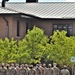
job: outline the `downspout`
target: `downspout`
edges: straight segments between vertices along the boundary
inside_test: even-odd
[[[3,16],[4,21],[5,19],[6,25],[6,37],[9,38],[9,29],[8,20]]]

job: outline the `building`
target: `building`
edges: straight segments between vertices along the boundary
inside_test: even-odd
[[[52,35],[54,30],[58,30],[57,29],[61,31],[61,30],[65,30],[67,31],[67,35],[69,36],[73,36],[71,35],[75,36],[75,3],[73,2],[47,2],[47,3],[45,2],[41,3],[37,1],[39,0],[32,0],[32,2],[29,2],[29,0],[26,1],[28,2],[19,2],[15,3],[17,2],[13,3],[15,2],[9,3],[10,2],[5,2],[5,0],[4,0],[2,4],[1,2],[0,11],[0,38],[3,38],[8,37],[9,39],[13,37],[15,39],[22,39],[26,34],[28,29],[33,29],[31,28],[35,25],[40,28],[42,28],[45,32],[46,35],[50,36]]]

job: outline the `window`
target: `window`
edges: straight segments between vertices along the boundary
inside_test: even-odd
[[[29,28],[30,30],[34,27],[33,26],[32,22],[26,22],[26,34]]]
[[[73,34],[73,25],[71,24],[53,24],[53,32],[56,30],[62,31],[63,30],[67,31],[67,36],[72,36]]]
[[[20,25],[18,20],[17,22],[17,37],[21,36],[20,35]]]
[[[26,24],[26,32],[27,34],[28,26],[28,21]]]

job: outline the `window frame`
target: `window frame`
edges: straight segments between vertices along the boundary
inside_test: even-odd
[[[73,36],[73,24],[71,23],[54,23],[52,29],[52,35],[53,33],[55,30],[55,29],[60,31],[64,30],[64,28],[63,30],[64,26],[66,26],[66,30],[64,31],[67,31],[67,36]],[[62,25],[60,26],[62,26],[61,30],[59,30],[58,26]],[[57,25],[57,28],[54,28],[54,25]],[[70,32],[71,29],[71,34]],[[70,26],[72,27],[69,27]]]
[[[20,37],[20,21],[18,19],[17,24],[17,37]]]

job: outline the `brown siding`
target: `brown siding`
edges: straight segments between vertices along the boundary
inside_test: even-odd
[[[52,34],[53,28],[52,30],[53,24],[72,24],[73,26],[73,35],[75,35],[75,30],[74,32],[75,28],[75,20],[35,20],[34,22],[33,20],[33,25],[35,25],[40,28],[42,28],[45,32],[46,35],[51,36]]]
[[[33,25],[37,25],[36,26],[43,29],[45,34],[49,36],[52,35],[52,25],[50,21],[46,21],[40,20],[39,21],[35,21],[34,20]]]
[[[26,20],[18,17],[13,17],[13,37],[16,39],[21,39],[25,36],[26,32]],[[20,35],[21,36],[17,37],[17,21],[19,21],[20,25]]]
[[[30,19],[26,19],[19,16],[12,16],[8,18],[9,24],[9,38],[13,38],[19,40],[25,37],[26,33],[26,25],[27,21],[29,24],[31,22]],[[19,21],[20,25],[19,23],[20,27],[20,36],[18,38],[17,33],[17,21]],[[31,23],[31,25],[32,25],[32,24]]]
[[[8,22],[9,30],[9,34],[8,38],[11,39],[12,38],[17,39],[21,39],[25,36],[26,32],[26,20],[21,18],[22,17],[11,16],[13,15],[9,16],[4,16]],[[0,17],[0,38],[3,38],[3,40],[6,36],[6,21],[2,18],[4,17]],[[17,21],[21,22],[20,23],[20,37],[17,37]]]
[[[7,23],[6,22],[3,18],[4,17],[0,17],[0,38],[3,38],[3,40],[6,36],[7,38],[6,33],[6,27]],[[4,16],[5,18],[8,22],[9,30],[8,34],[8,38],[12,38],[12,17],[10,16]]]
[[[26,24],[27,22],[29,26],[28,26],[31,30],[32,26],[36,25],[38,27],[43,29],[46,35],[51,36],[52,34],[52,29],[53,31],[52,26],[54,24],[60,24],[58,23],[63,24],[61,23],[66,24],[67,22],[67,24],[71,23],[69,24],[73,24],[73,34],[75,37],[75,20],[45,20],[37,19],[39,20],[35,19],[29,19],[23,18],[19,16],[15,16],[9,15],[11,16],[5,16],[6,20],[7,19],[9,27],[9,40],[11,38],[18,39],[22,39],[26,34]],[[5,38],[6,36],[6,23],[4,19],[2,19],[4,18],[0,16],[0,38]],[[17,21],[19,21],[20,25],[20,37],[17,37]]]
[[[12,34],[13,30],[13,25],[12,16],[10,16],[6,19],[8,20],[9,30],[9,38],[12,38],[13,36],[12,37],[13,33]]]
[[[6,23],[3,18],[4,17],[0,17],[0,38],[3,38],[4,39],[6,35]]]
[[[75,37],[75,20],[73,23],[73,34]]]

